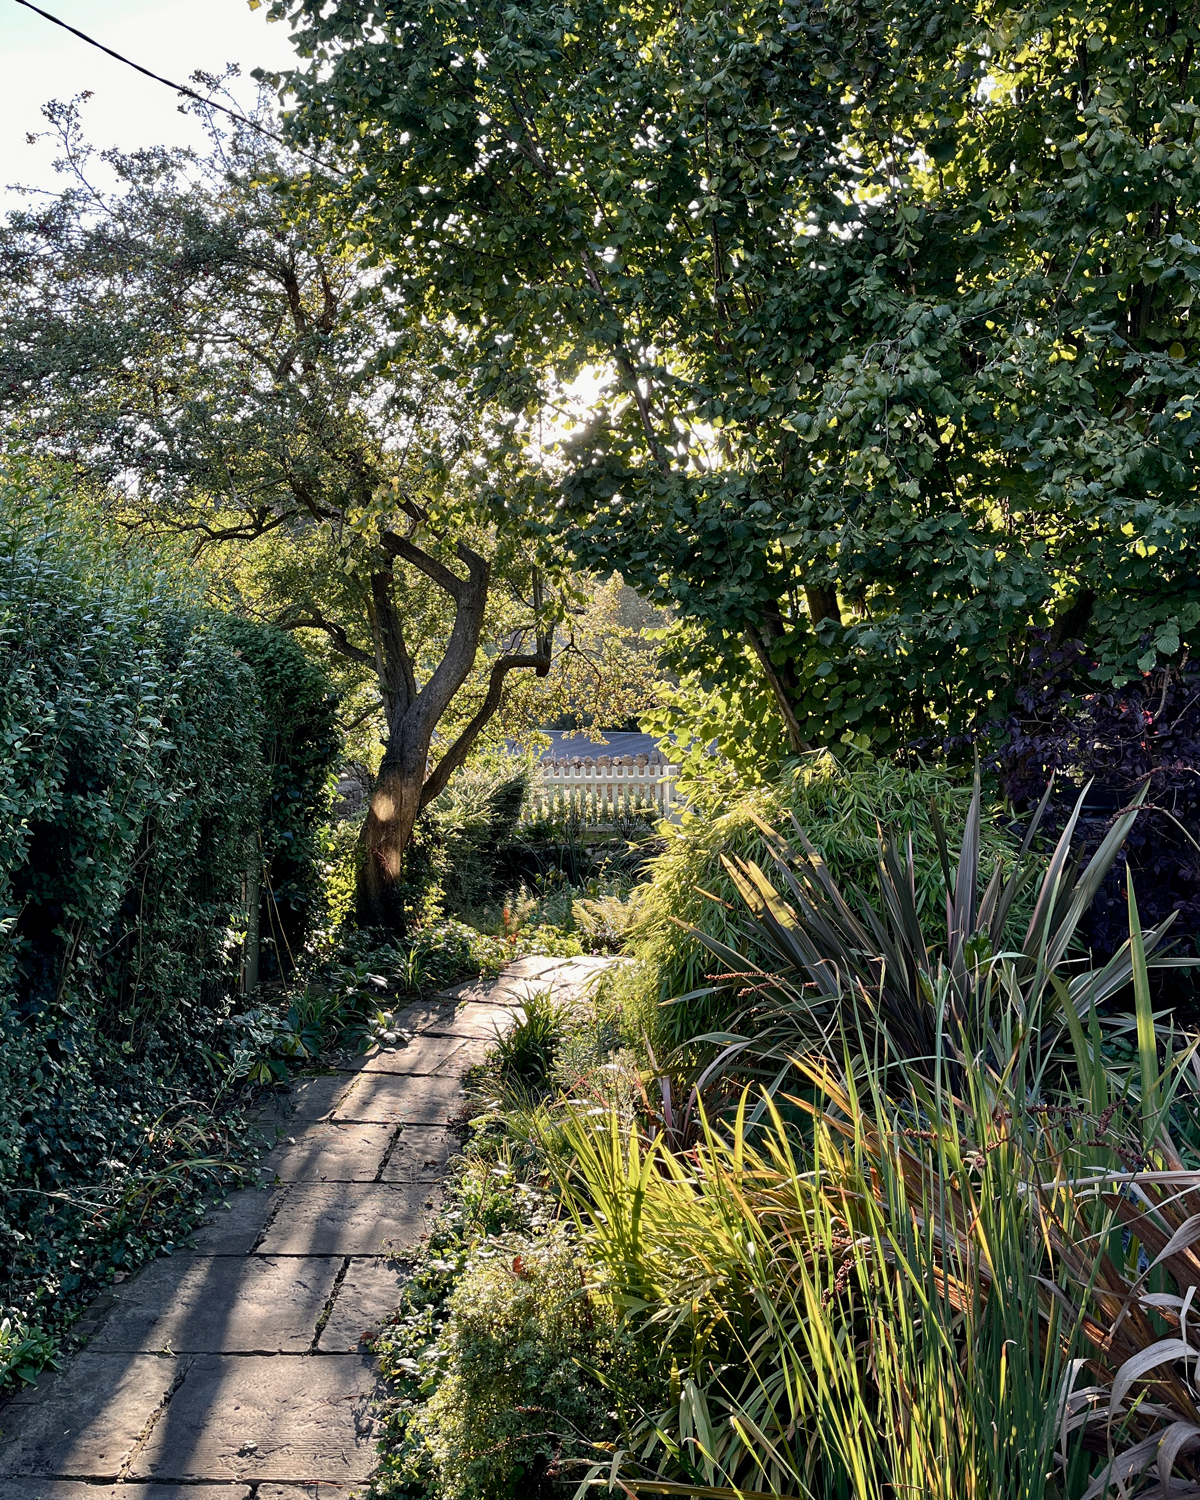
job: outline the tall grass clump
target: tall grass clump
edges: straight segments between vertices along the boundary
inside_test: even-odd
[[[1152,1021],[1130,1069],[1113,1068],[1084,1035],[1077,1093],[1048,1100],[1027,1089],[1029,1039],[1009,1052],[940,1057],[931,1073],[872,1064],[848,1048],[838,1060],[813,1056],[802,1066],[807,1088],[782,1100],[746,1093],[733,1121],[703,1120],[699,1141],[686,1153],[619,1112],[576,1112],[558,1134],[561,1192],[577,1226],[594,1294],[605,1296],[669,1371],[670,1404],[643,1410],[614,1464],[635,1494],[647,1483],[702,1485],[694,1493],[890,1500],[905,1492],[937,1500],[1097,1500],[1110,1494],[1196,1493],[1200,1412],[1189,1374],[1200,1354],[1189,1306],[1200,1287],[1200,1172],[1184,1166],[1163,1124],[1194,1057],[1194,1043],[1161,1064]],[[615,1459],[596,1456],[592,1479],[611,1474]]]
[[[1143,933],[1130,886],[1128,941],[1097,971],[1072,954],[1073,934],[1137,812],[1127,808],[1082,872],[1069,856],[1069,828],[1037,881],[1018,858],[981,880],[982,796],[975,786],[954,865],[936,825],[942,904],[917,917],[915,863],[877,840],[876,908],[859,891],[855,913],[800,828],[790,850],[771,833],[778,889],[751,860],[726,864],[748,912],[741,950],[706,939],[715,961],[786,996],[757,1038],[753,1006],[723,1063],[744,1086],[736,1110],[707,1110],[698,1078],[693,1129],[628,1108],[571,1108],[545,1141],[597,1295],[605,1295],[669,1371],[669,1401],[644,1410],[614,1457],[597,1458],[584,1484],[622,1478],[632,1491],[890,1500],[902,1494],[974,1500],[1077,1500],[1200,1493],[1200,1409],[1191,1375],[1200,1358],[1191,1307],[1200,1289],[1200,1172],[1185,1162],[1169,1131],[1173,1121],[1195,1129],[1198,1039],[1183,1043],[1152,1014],[1149,980],[1169,923]],[[1019,943],[1002,940],[1024,885],[1034,886]],[[766,1084],[744,1083],[755,1045],[776,1069]],[[1132,1014],[1101,1015],[1102,1003],[1132,991]],[[760,962],[768,949],[788,979]]]
[[[807,1139],[788,1127],[770,1100],[762,1127],[747,1126],[747,1098],[729,1130],[705,1121],[701,1141],[686,1158],[615,1117],[577,1116],[567,1131],[574,1157],[563,1185],[601,1288],[671,1365],[671,1407],[645,1413],[628,1446],[628,1473],[687,1479],[719,1491],[882,1500],[902,1491],[933,1497],[1043,1496],[1053,1464],[1059,1406],[1077,1331],[1041,1289],[1047,1263],[1042,1201],[1025,1190],[1042,1125],[994,1113],[987,1070],[976,1068],[968,1095],[918,1130],[915,1092],[902,1105],[829,1070],[813,1070],[816,1103]]]

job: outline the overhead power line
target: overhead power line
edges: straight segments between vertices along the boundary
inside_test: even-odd
[[[318,165],[325,171],[341,176],[346,175],[316,157],[297,148],[284,137],[236,111],[205,97],[194,89],[168,79],[135,62],[80,30],[27,0],[14,1],[126,66],[159,83],[198,102],[206,108],[217,111],[284,146],[290,151]]]

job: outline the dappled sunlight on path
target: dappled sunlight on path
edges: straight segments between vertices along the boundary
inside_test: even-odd
[[[381,1393],[378,1371],[362,1344],[394,1310],[409,1257],[436,1211],[446,1165],[459,1144],[449,1125],[462,1108],[462,1080],[532,991],[551,987],[562,1000],[581,994],[613,960],[525,958],[509,965],[498,980],[467,983],[401,1013],[398,1024],[413,1036],[408,1046],[347,1061],[339,1071],[300,1081],[261,1121],[278,1142],[262,1161],[263,1187],[242,1189],[214,1208],[185,1248],[104,1295],[84,1320],[90,1342],[63,1370],[16,1396],[0,1414],[0,1500],[247,1500],[348,1500],[364,1491],[376,1461],[373,1409]]]

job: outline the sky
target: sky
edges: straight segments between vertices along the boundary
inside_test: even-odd
[[[13,183],[53,191],[59,181],[51,165],[57,152],[47,144],[27,145],[25,136],[47,128],[40,107],[51,98],[66,100],[87,89],[93,93],[83,116],[88,137],[97,147],[200,144],[203,138],[197,121],[178,112],[179,97],[11,0],[0,0],[0,208],[13,208],[26,200],[12,192]],[[264,8],[252,13],[245,0],[36,0],[42,8],[151,70],[184,84],[196,68],[219,73],[227,63],[239,63],[244,77],[233,89],[247,103],[253,96],[252,67],[286,67],[293,58],[286,24],[267,24]]]

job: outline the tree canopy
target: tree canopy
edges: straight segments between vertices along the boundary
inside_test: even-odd
[[[381,782],[364,831],[364,882],[381,868],[393,890],[414,818],[437,796],[503,706],[512,674],[530,668],[545,680],[578,643],[565,625],[586,605],[556,550],[522,524],[495,525],[498,494],[514,500],[529,481],[489,428],[489,411],[471,402],[435,357],[423,330],[376,275],[362,269],[312,213],[291,208],[278,189],[293,164],[245,131],[230,137],[215,131],[211,156],[159,151],[107,158],[122,186],[104,198],[88,187],[88,153],[75,107],[50,109],[74,168],[74,182],[58,199],[10,218],[0,237],[8,279],[0,298],[0,332],[7,380],[0,397],[25,445],[68,462],[96,499],[136,529],[191,535],[198,549],[223,555],[234,604],[291,630],[316,633],[354,678],[371,680],[385,741]],[[636,708],[646,693],[645,674],[596,671],[595,702]],[[378,926],[397,919],[378,890],[363,910]],[[612,663],[612,631],[589,656],[593,668]],[[575,693],[572,668],[553,675],[568,699]]]
[[[361,250],[403,301],[441,330],[472,398],[500,401],[526,422],[589,365],[608,382],[550,476],[575,556],[589,566],[602,556],[649,596],[672,602],[736,665],[749,644],[771,684],[794,746],[842,738],[878,746],[958,732],[1009,704],[1035,636],[1083,639],[1094,676],[1119,682],[1194,647],[1200,613],[1194,468],[1196,359],[1189,312],[1198,265],[1195,16],[1169,3],[1098,7],[864,0],[851,4],[750,0],[742,5],[468,0],[277,0],[308,63],[279,81],[299,144],[341,152],[345,176],[319,185],[324,207],[352,223]]]

